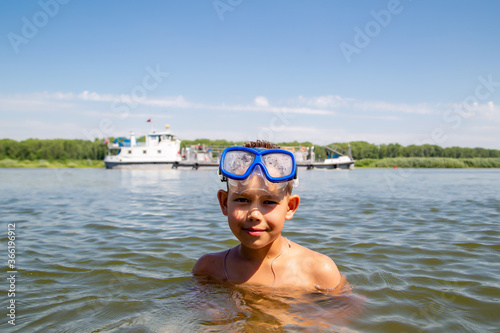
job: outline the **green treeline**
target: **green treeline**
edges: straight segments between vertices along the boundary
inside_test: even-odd
[[[465,158],[461,159],[437,157],[400,157],[396,158],[370,159],[364,159],[356,161],[355,167],[386,168],[391,168],[395,166],[399,168],[500,168],[500,158]]]
[[[350,142],[352,152],[352,156],[355,160],[368,159],[378,159],[404,157],[435,157],[461,159],[470,158],[496,158],[500,157],[500,150],[480,148],[472,148],[450,147],[445,148],[435,145],[426,144],[422,145],[415,145],[403,146],[399,144],[384,144],[378,145],[372,144],[362,141]],[[347,151],[348,143],[336,143],[327,145],[337,150]]]
[[[0,139],[0,159],[23,160],[31,161],[38,160],[45,160],[49,161],[62,160],[103,160],[107,153],[107,146],[102,144],[100,140],[91,141],[85,140],[52,139],[50,140],[30,139],[19,142],[14,140],[6,139]]]
[[[383,167],[391,167],[396,164],[400,167],[500,167],[500,150],[480,148],[443,147],[428,144],[403,146],[396,143],[377,145],[362,141],[350,142],[352,156],[356,161],[356,166]],[[88,161],[102,161],[107,153],[107,146],[98,139],[93,141],[83,140],[53,139],[49,140],[31,139],[18,142],[10,139],[0,139],[0,160],[5,160],[0,165],[18,165],[13,161],[25,161],[27,165],[38,165],[42,162],[33,164],[28,161],[63,161],[72,165],[100,165]],[[208,147],[224,147],[243,144],[243,141],[237,142],[222,140],[196,139],[196,140],[183,140],[180,146],[185,147],[193,145],[202,144]],[[278,142],[279,146],[309,147],[314,146],[316,159],[320,161],[328,157],[332,153],[323,146],[315,145],[310,142],[295,142]],[[345,155],[348,151],[348,143],[332,143],[327,146]],[[76,161],[85,161],[83,164]]]

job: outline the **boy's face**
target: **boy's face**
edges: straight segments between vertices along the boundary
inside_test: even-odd
[[[296,195],[290,195],[286,189],[273,183],[265,187],[260,177],[252,177],[244,188],[230,186],[228,191],[220,190],[218,193],[218,197],[221,208],[224,215],[228,216],[229,227],[233,233],[244,246],[251,248],[258,249],[270,244],[280,236],[283,228],[285,220],[290,220],[293,216],[301,199]]]

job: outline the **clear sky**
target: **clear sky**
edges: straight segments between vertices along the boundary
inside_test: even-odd
[[[423,0],[344,1],[326,0],[305,1],[287,0],[195,0],[191,1],[65,0],[11,1],[0,2],[0,137],[21,140],[29,138],[92,138],[112,136],[143,135],[152,127],[159,130],[167,124],[180,139],[203,138],[237,140],[266,139],[272,141],[309,141],[319,144],[362,140],[377,144],[398,142],[404,145],[428,143],[449,146],[500,148],[500,1],[458,0],[441,1]]]

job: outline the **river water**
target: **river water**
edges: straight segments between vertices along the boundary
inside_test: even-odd
[[[217,204],[216,193],[221,186],[214,169],[199,170],[0,169],[0,253],[3,258],[0,332],[332,332],[498,332],[500,325],[500,170],[472,169],[357,169],[352,171],[300,170],[300,184],[294,191],[301,196],[301,204],[294,218],[285,224],[284,235],[292,241],[330,256],[354,289],[339,295],[284,295],[276,292],[238,288],[216,283],[208,283],[192,278],[190,271],[197,258],[206,253],[226,249],[237,244]],[[7,268],[9,223],[15,227],[15,267]],[[16,309],[8,309],[13,299]],[[15,321],[7,316],[14,311]]]

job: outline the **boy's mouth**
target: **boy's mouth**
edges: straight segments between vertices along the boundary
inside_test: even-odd
[[[251,236],[259,236],[265,232],[265,230],[264,229],[250,228],[243,228],[244,231]]]

